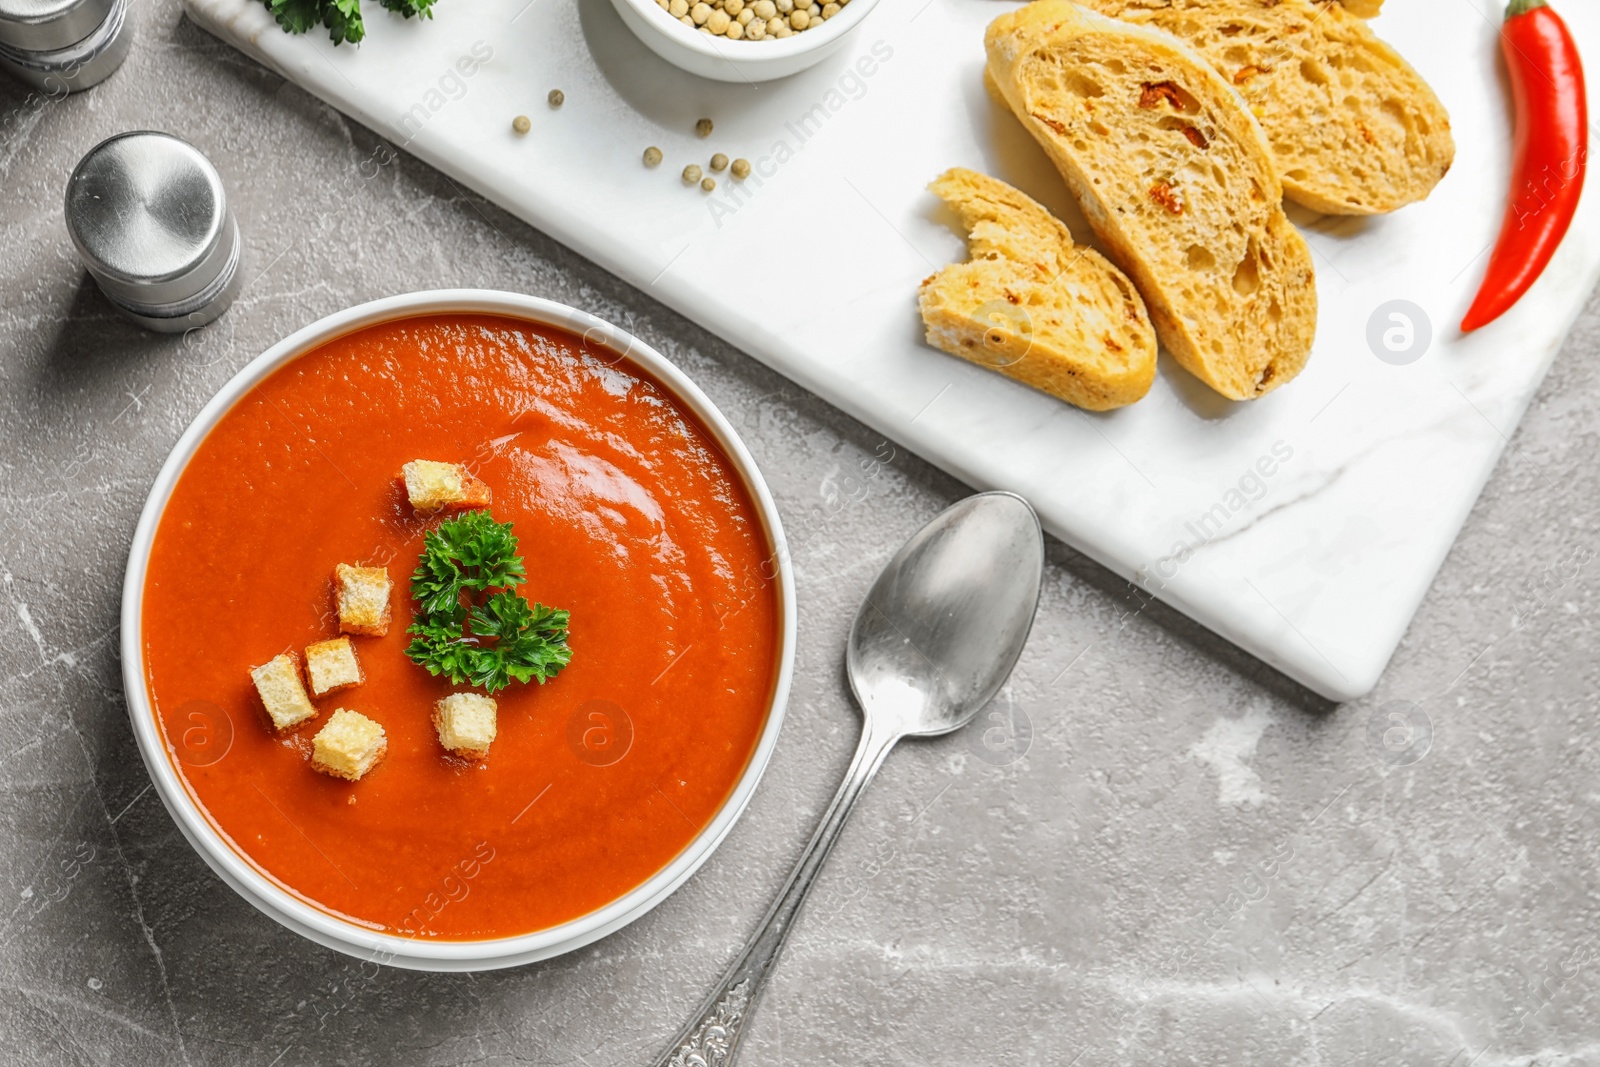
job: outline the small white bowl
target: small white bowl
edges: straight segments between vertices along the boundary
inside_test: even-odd
[[[614,7],[633,33],[657,55],[685,71],[713,80],[738,83],[754,83],[786,77],[809,68],[839,49],[845,37],[864,20],[879,0],[853,0],[819,28],[802,31],[784,39],[765,39],[758,41],[731,40],[688,28],[651,0],[611,0]]]
[[[285,926],[319,944],[374,963],[428,971],[472,971],[514,966],[570,952],[627,925],[664,900],[694,873],[724,839],[751,799],[778,739],[792,677],[798,623],[787,548],[776,506],[756,465],[729,422],[686,375],[649,346],[595,316],[549,301],[511,293],[482,290],[441,290],[380,299],[331,315],[294,333],[249,363],[207,404],[179,440],[156,478],[135,532],[123,589],[121,640],[124,685],[133,731],[155,789],[186,838],[211,868],[244,899]],[[201,441],[232,406],[275,370],[328,341],[367,326],[416,315],[454,313],[499,315],[559,327],[597,345],[622,353],[654,378],[701,422],[736,468],[767,530],[777,572],[780,618],[778,673],[767,718],[754,751],[731,794],[709,824],[669,864],[639,886],[599,910],[565,924],[526,935],[491,940],[426,942],[377,932],[307,904],[274,883],[227,841],[194,800],[176,769],[177,757],[162,736],[146,689],[142,612],[145,578],[156,529],[170,494]]]

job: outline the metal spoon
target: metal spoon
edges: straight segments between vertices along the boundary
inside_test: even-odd
[[[966,498],[937,516],[908,541],[880,573],[857,614],[849,640],[846,669],[864,719],[863,735],[846,778],[782,891],[737,959],[691,1021],[654,1062],[655,1067],[731,1067],[766,978],[786,942],[800,908],[856,802],[896,742],[905,737],[933,737],[963,728],[998,691],[1018,660],[1036,613],[1043,573],[1043,539],[1037,518],[1026,500],[1008,493],[987,493]]]

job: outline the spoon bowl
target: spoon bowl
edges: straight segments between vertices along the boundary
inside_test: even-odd
[[[1003,685],[1021,653],[1038,607],[1044,556],[1042,532],[1032,509],[1020,496],[999,492],[975,495],[953,505],[918,532],[891,559],[872,586],[855,619],[848,644],[847,667],[852,689],[865,716],[890,723],[900,736],[937,736],[964,727]]]

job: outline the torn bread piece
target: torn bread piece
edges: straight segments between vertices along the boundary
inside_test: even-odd
[[[1321,213],[1358,216],[1386,213],[1427,198],[1449,170],[1456,154],[1448,112],[1425,80],[1397,52],[1374,34],[1360,14],[1335,0],[1079,0],[1106,16],[1170,32],[1198,50],[1243,96],[1265,132],[1288,198]]]
[[[402,471],[410,503],[417,511],[430,512],[453,508],[486,507],[491,501],[491,492],[488,485],[475,477],[461,464],[421,460],[414,460],[403,465]]]
[[[386,569],[379,567],[360,567],[340,563],[336,566],[334,578],[340,632],[374,636],[386,636],[391,620],[391,583]]]
[[[1285,216],[1275,162],[1260,128],[1235,91],[1199,53],[1165,31],[1110,19],[1062,0],[1040,0],[994,19],[986,34],[988,72],[1005,102],[1052,159],[1110,254],[1137,284],[1163,346],[1190,372],[1226,398],[1257,399],[1297,376],[1309,358],[1317,322],[1317,301],[1310,247]]]
[[[275,730],[281,732],[316,716],[317,710],[306,693],[298,660],[293,652],[286,652],[275,657],[267,663],[251,669],[250,675]]]
[[[319,698],[336,691],[359,685],[365,680],[351,640],[347,637],[341,637],[309,645],[305,650],[306,671],[313,695]]]
[[[1157,342],[1143,302],[1128,278],[1095,250],[1076,245],[1068,228],[1039,204],[1004,182],[958,167],[943,174],[929,188],[956,211],[969,234],[969,261],[948,266],[922,283],[918,299],[929,345],[999,372],[1082,408],[1102,412],[1134,403],[1148,393],[1156,373]]]
[[[387,750],[387,740],[383,726],[359,713],[341,708],[334,711],[325,725],[314,737],[312,764],[315,769],[329,775],[357,782],[382,759]]]
[[[449,695],[436,703],[433,714],[433,721],[442,747],[464,758],[477,760],[487,758],[489,748],[497,734],[497,703],[494,699],[477,693],[462,692]]]

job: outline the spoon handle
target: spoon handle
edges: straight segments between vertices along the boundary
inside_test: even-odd
[[[855,756],[841,786],[781,892],[739,956],[701,1006],[694,1020],[682,1029],[663,1054],[654,1061],[654,1067],[732,1067],[744,1029],[752,1016],[767,977],[789,936],[795,920],[821,868],[853,808],[900,735],[880,725],[875,728],[868,715]]]

